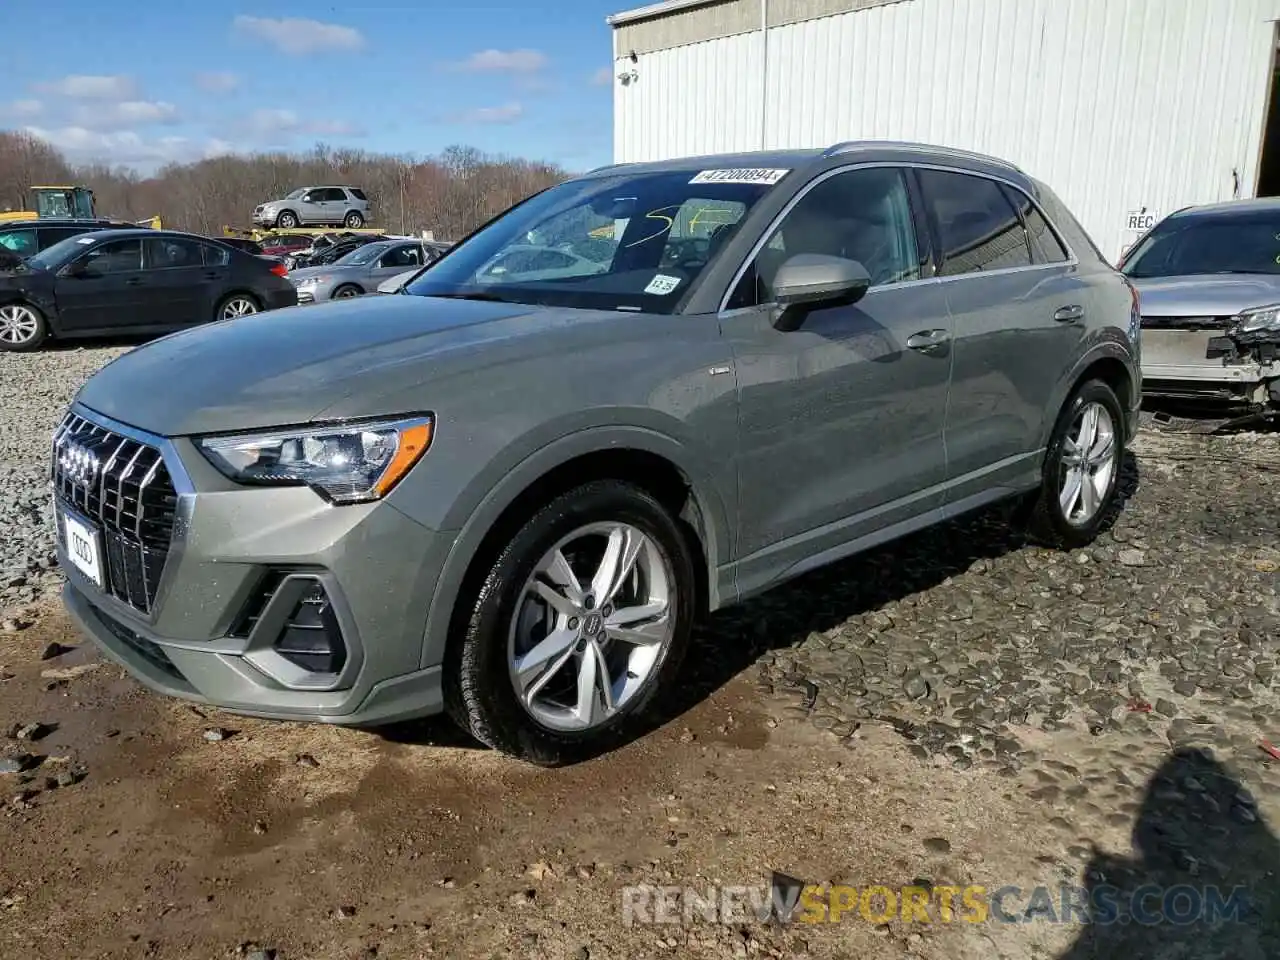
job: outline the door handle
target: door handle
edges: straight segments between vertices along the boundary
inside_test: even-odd
[[[1054,320],[1060,322],[1074,322],[1080,320],[1084,317],[1085,312],[1083,307],[1079,305],[1065,306],[1057,310],[1054,315]]]
[[[138,277],[133,277],[125,281],[127,286],[139,286],[143,284],[143,279]]]
[[[950,334],[945,330],[928,330],[914,334],[907,339],[906,344],[909,349],[925,353],[935,353],[945,348],[950,340]]]

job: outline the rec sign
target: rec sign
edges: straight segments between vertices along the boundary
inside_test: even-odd
[[[1159,218],[1157,213],[1144,208],[1140,210],[1129,212],[1127,216],[1126,228],[1128,232],[1145,233],[1154,227]]]

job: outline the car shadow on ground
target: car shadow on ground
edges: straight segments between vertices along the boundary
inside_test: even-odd
[[[1133,859],[1096,853],[1086,868],[1084,902],[1088,903],[1090,921],[1060,960],[1218,960],[1260,960],[1280,956],[1280,887],[1275,879],[1280,867],[1280,842],[1259,814],[1254,797],[1209,751],[1187,747],[1173,752],[1152,776],[1132,835]]]
[[[796,646],[812,634],[832,630],[851,618],[929,589],[969,569],[976,561],[994,559],[1030,544],[1018,526],[1019,502],[1010,502],[935,527],[790,581],[737,607],[717,612],[696,625],[677,688],[667,691],[646,722],[634,729],[632,739],[639,739],[692,710],[770,651]],[[394,742],[424,745],[484,748],[442,716],[377,728],[380,735]],[[1137,458],[1129,451],[1121,466],[1117,499],[1102,529],[1109,529],[1137,490],[1140,482]]]

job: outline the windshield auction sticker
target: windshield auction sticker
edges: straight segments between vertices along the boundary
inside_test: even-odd
[[[717,183],[774,185],[791,171],[787,169],[722,169],[720,170],[704,170],[695,175],[689,182],[693,184],[712,184]]]

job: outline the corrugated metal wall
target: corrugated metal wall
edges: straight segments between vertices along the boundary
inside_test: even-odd
[[[622,161],[765,147],[821,146],[847,139],[907,139],[978,150],[1011,160],[1053,186],[1111,257],[1136,237],[1127,230],[1126,215],[1142,208],[1163,215],[1182,205],[1232,198],[1238,177],[1240,197],[1253,195],[1275,38],[1273,20],[1280,16],[1280,0],[912,0],[858,12],[773,28],[769,31],[767,101],[762,112],[761,36],[748,34],[643,55],[636,64],[619,59],[618,70],[636,70],[636,81],[615,88],[615,154]]]

